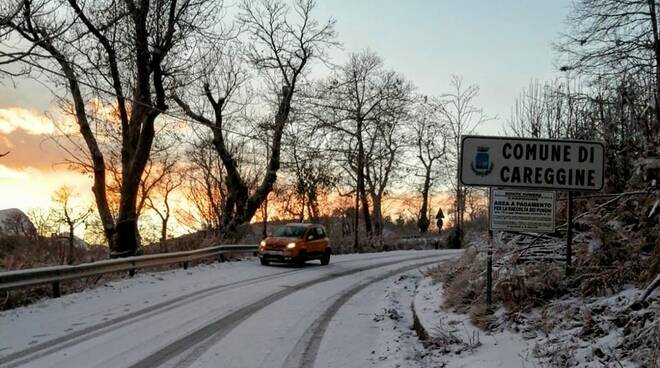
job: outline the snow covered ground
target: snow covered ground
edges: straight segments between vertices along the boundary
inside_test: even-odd
[[[328,267],[311,261],[304,269],[285,267],[263,267],[254,259],[233,263],[214,264],[182,270],[139,274],[134,278],[109,283],[103,286],[57,299],[44,300],[30,306],[0,313],[0,367],[150,367],[155,366],[188,367],[332,367],[396,366],[392,362],[414,357],[416,346],[405,343],[395,345],[402,332],[413,341],[414,334],[406,324],[387,325],[395,319],[381,317],[387,309],[400,308],[401,315],[409,314],[413,287],[408,275],[419,275],[419,269],[456,256],[459,252],[431,250],[335,256]]]
[[[441,285],[432,283],[431,278],[427,277],[420,281],[415,298],[415,309],[421,324],[425,327],[430,336],[430,340],[438,341],[435,354],[439,354],[437,367],[456,368],[472,368],[489,367],[516,368],[535,367],[539,364],[531,356],[533,345],[527,342],[521,335],[505,330],[495,334],[485,333],[470,322],[468,315],[452,313],[442,309],[443,299]]]
[[[651,329],[658,328],[656,317],[658,310],[652,306],[646,310],[632,311],[627,307],[642,294],[642,290],[630,286],[613,296],[587,299],[572,297],[567,297],[551,302],[544,308],[537,308],[515,315],[516,322],[512,322],[513,317],[502,308],[494,312],[493,321],[495,327],[491,332],[485,332],[472,324],[469,315],[453,313],[441,307],[444,303],[442,284],[435,284],[430,277],[424,277],[419,280],[414,302],[414,307],[419,320],[430,336],[427,340],[426,360],[431,362],[429,367],[460,368],[500,367],[504,368],[555,367],[613,367],[624,368],[641,366],[630,359],[635,355],[636,344],[645,344],[652,339]],[[626,357],[615,349],[628,349]],[[660,364],[660,357],[656,357],[656,363],[654,367]],[[644,330],[649,337],[644,338]],[[651,356],[643,359],[653,360]]]

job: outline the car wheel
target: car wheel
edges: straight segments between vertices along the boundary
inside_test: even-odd
[[[261,257],[263,258],[260,258],[260,261],[261,265],[268,266],[270,262],[265,258]]]
[[[321,265],[328,265],[330,261],[331,251],[331,249],[327,248],[329,249],[326,249],[323,255],[320,260],[321,261]]]
[[[307,259],[306,251],[302,250],[299,253],[298,257],[296,258],[294,262],[297,267],[304,267],[305,263]]]

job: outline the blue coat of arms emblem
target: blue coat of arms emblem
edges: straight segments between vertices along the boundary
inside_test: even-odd
[[[471,168],[474,173],[479,176],[485,176],[489,175],[492,171],[494,166],[490,160],[489,147],[479,146],[475,155],[471,163]]]

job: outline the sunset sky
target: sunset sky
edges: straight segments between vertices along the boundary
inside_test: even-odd
[[[342,63],[347,53],[368,48],[382,56],[387,67],[397,70],[414,82],[423,94],[436,95],[446,92],[449,79],[452,74],[462,75],[467,83],[476,83],[482,88],[478,104],[482,105],[487,113],[497,118],[480,128],[481,133],[498,134],[518,94],[534,79],[546,80],[559,76],[553,63],[555,59],[551,44],[564,28],[564,21],[570,1],[530,1],[524,0],[488,1],[376,1],[334,0],[319,2],[317,16],[321,20],[331,16],[337,19],[337,30],[344,49],[332,52],[333,62]],[[0,159],[0,209],[15,207],[25,210],[34,207],[49,207],[52,192],[64,183],[80,193],[81,198],[90,197],[91,179],[70,169],[64,162],[65,155],[51,138],[57,131],[53,121],[63,122],[68,118],[60,112],[49,89],[57,88],[46,84],[43,77],[41,81],[20,79],[0,81],[0,154],[10,150],[10,155]]]

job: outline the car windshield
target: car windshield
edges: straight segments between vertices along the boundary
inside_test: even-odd
[[[278,237],[299,238],[303,238],[306,228],[301,226],[283,226],[276,229],[273,234],[274,237]]]

